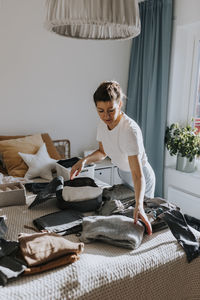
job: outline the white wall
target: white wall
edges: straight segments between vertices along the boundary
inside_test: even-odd
[[[119,81],[125,93],[127,86],[131,40],[125,41],[88,41],[65,38],[46,31],[43,25],[45,18],[45,0],[0,0],[0,135],[7,134],[25,134],[39,132],[47,132],[54,138],[69,138],[72,146],[72,155],[81,155],[84,149],[92,148],[97,145],[95,139],[98,119],[93,102],[92,97],[94,91],[101,81],[112,79]]]

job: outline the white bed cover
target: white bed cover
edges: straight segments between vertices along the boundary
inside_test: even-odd
[[[81,255],[80,260],[70,265],[58,268],[41,274],[29,276],[21,276],[9,283],[4,287],[0,287],[0,299],[12,300],[19,299],[29,300],[36,299],[50,300],[51,299],[71,299],[75,300],[82,299],[86,300],[107,299],[111,300],[126,299],[177,299],[200,299],[200,257],[196,258],[190,263],[187,262],[185,253],[181,247],[168,229],[153,234],[152,236],[145,236],[141,246],[137,249],[132,251],[98,242],[85,245],[85,250]],[[31,230],[25,229],[24,225],[33,226],[32,221],[35,218],[58,210],[54,199],[47,202],[30,210],[26,206],[13,206],[0,209],[0,215],[5,215],[7,219],[8,232],[6,238],[12,240],[17,240],[18,233],[23,232],[31,232]],[[27,193],[27,203],[31,203],[35,196]],[[78,241],[78,237],[74,235],[65,236],[72,241]],[[200,239],[200,232],[192,229],[197,238]]]

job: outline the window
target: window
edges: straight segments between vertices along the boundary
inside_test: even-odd
[[[198,64],[197,75],[196,86],[195,99],[194,116],[194,125],[198,130],[199,134],[200,132],[200,42],[199,40],[198,47]]]

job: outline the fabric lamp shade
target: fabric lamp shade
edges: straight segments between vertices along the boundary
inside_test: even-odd
[[[45,27],[49,30],[65,37],[100,40],[114,40],[129,39],[137,36],[140,32],[140,18],[139,13],[138,0],[47,0],[47,13]]]

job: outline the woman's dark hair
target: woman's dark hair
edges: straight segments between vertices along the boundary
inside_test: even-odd
[[[120,86],[116,81],[103,81],[96,90],[93,96],[93,97],[95,104],[96,105],[98,101],[104,101],[104,102],[108,101],[112,101],[114,100],[118,102],[122,99],[124,95]]]

